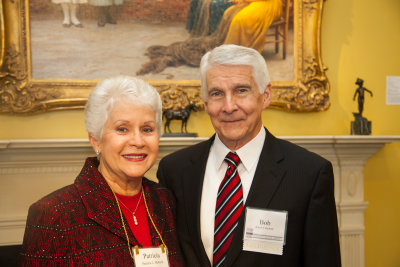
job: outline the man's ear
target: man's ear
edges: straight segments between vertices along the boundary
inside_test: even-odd
[[[97,141],[90,133],[88,137],[91,144],[93,148],[96,153],[98,152],[101,153],[100,149],[100,145],[98,141]]]
[[[208,102],[206,101],[204,101],[204,110],[208,115]]]
[[[265,90],[263,94],[263,109],[267,108],[270,105],[271,101],[271,91],[272,87],[271,83],[267,83],[269,84],[267,85]]]

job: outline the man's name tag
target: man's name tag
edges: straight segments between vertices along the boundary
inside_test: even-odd
[[[257,252],[279,255],[283,255],[283,245],[285,244],[287,219],[288,215],[287,211],[280,211],[266,210],[247,207],[246,211],[243,244],[243,250]]]
[[[163,248],[159,247],[145,248],[138,248],[136,245],[133,249],[132,247],[132,251],[134,258],[135,266],[138,267],[169,267],[168,256],[168,255],[167,251]]]

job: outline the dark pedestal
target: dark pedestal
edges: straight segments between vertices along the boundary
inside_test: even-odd
[[[351,135],[371,135],[371,127],[372,123],[358,113],[353,113],[355,119],[356,120],[351,122]]]

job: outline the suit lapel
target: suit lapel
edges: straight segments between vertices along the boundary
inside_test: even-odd
[[[244,208],[249,207],[267,208],[284,175],[285,171],[280,165],[280,163],[284,158],[282,151],[280,149],[276,138],[266,130],[266,136],[264,144],[253,180],[246,202]],[[235,233],[228,251],[227,259],[222,266],[231,266],[239,255],[243,247],[243,238],[244,226],[245,212],[243,212],[240,218],[238,227],[235,231]]]
[[[98,161],[93,158],[88,158],[81,172],[75,181],[74,185],[76,186],[86,210],[88,217],[103,227],[109,230],[109,231],[126,240],[126,238],[122,224],[116,201],[112,192],[105,180],[97,170]],[[132,233],[131,232],[126,221],[125,222],[128,233]],[[129,239],[133,241],[133,235],[129,234]]]
[[[185,203],[185,207],[187,216],[186,220],[188,224],[187,226],[191,235],[196,236],[195,249],[199,254],[201,266],[209,266],[210,264],[201,239],[200,220],[200,209],[202,190],[206,165],[210,148],[214,138],[214,136],[202,144],[195,155],[191,155],[190,164],[184,171],[183,176],[183,187]]]
[[[77,188],[87,212],[89,218],[116,235],[126,240],[125,231],[122,224],[121,217],[115,198],[108,184],[97,170],[97,165],[94,169],[92,165],[84,171],[84,169],[76,180],[75,185]],[[160,233],[164,232],[166,222],[165,221],[164,214],[160,213],[163,209],[161,206],[162,202],[157,194],[153,192],[149,189],[149,183],[147,179],[143,177],[143,188],[148,206],[150,215],[153,219],[153,221]],[[139,244],[125,218],[123,217],[130,244],[133,245]],[[159,246],[161,242],[157,232],[149,220],[150,234],[155,246]]]
[[[266,137],[263,150],[262,150],[259,161],[250,191],[246,202],[246,206],[267,207],[280,183],[286,170],[282,167],[281,163],[284,158],[284,156],[275,137],[266,130]]]

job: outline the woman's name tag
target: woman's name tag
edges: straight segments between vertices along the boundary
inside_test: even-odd
[[[138,267],[169,267],[168,254],[164,247],[141,248],[138,248],[136,245],[133,249],[132,247],[132,251],[134,258],[135,266]]]

